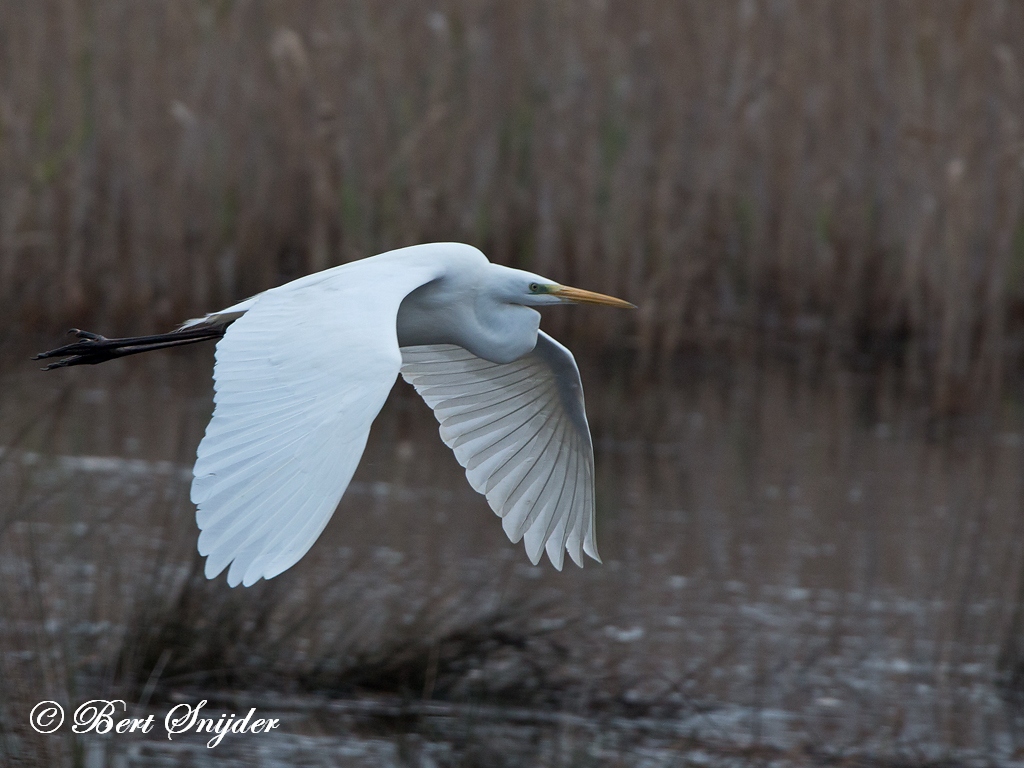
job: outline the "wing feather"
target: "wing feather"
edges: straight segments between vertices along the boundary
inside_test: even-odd
[[[566,551],[581,566],[580,549],[599,561],[594,532],[593,453],[578,370],[570,352],[541,331],[535,351],[510,364],[490,363],[455,345],[433,345],[402,348],[402,375],[431,407],[440,425],[440,435],[464,468],[471,487],[484,494],[493,511],[502,518],[503,529],[513,544],[523,539],[530,560],[536,564],[545,550],[554,567],[561,569]]]
[[[551,446],[552,439],[557,432],[545,424],[535,435],[527,446],[529,453],[519,464],[517,469],[522,468],[526,470],[508,474],[517,478],[514,482],[496,483],[491,492],[497,497],[506,496],[501,503],[501,516],[505,516],[521,503],[533,509],[539,494],[533,491],[550,475],[551,468],[547,462],[541,460]]]
[[[540,493],[537,504],[532,508],[521,524],[519,533],[521,537],[534,523],[541,533],[543,541],[548,541],[558,520],[557,508],[566,484],[566,468],[567,460],[572,454],[565,432],[566,426],[564,421],[560,421],[559,426],[558,451],[550,473]]]
[[[548,414],[545,410],[529,418],[522,426],[524,430],[517,438],[516,446],[504,463],[490,474],[484,484],[483,491],[496,512],[503,517],[507,510],[504,503],[540,457],[541,452],[534,450],[536,441],[543,431],[544,421]]]
[[[395,324],[399,305],[408,293],[436,277],[438,264],[404,263],[386,259],[357,262],[267,292],[246,303],[246,311],[228,327],[216,350],[214,413],[197,453],[191,497],[196,504],[200,554],[206,556],[205,574],[212,579],[230,565],[227,578],[231,587],[273,577],[297,562],[318,539],[349,483],[362,454],[371,425],[393,385],[401,364]]]
[[[512,530],[517,542],[530,530],[533,534],[527,544],[528,553],[533,548],[536,555],[535,561],[540,555],[539,548],[551,536],[551,530],[559,519],[558,510],[558,502],[565,483],[564,461],[567,445],[564,422],[560,422],[557,437],[558,453],[539,493],[535,505],[521,504],[503,518],[510,521],[510,526],[505,529],[507,534]],[[557,556],[549,559],[558,567],[559,561]]]

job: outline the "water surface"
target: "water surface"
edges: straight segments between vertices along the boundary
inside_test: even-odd
[[[438,437],[429,409],[400,381],[377,422],[355,481],[321,539],[296,568],[250,591],[194,580],[196,531],[187,492],[191,459],[211,411],[210,350],[188,350],[45,374],[16,358],[0,372],[0,553],[5,582],[0,634],[11,723],[29,699],[105,697],[135,675],[134,700],[157,712],[181,697],[206,696],[228,710],[246,696],[286,713],[288,729],[260,746],[265,764],[293,764],[303,754],[335,755],[336,764],[500,764],[619,764],[671,765],[679,756],[802,764],[810,753],[892,760],[1008,761],[1019,756],[1014,714],[1001,687],[1022,580],[1024,427],[1017,397],[980,407],[955,421],[937,421],[889,380],[742,363],[696,366],[674,384],[637,385],[623,371],[582,360],[598,467],[598,540],[604,564],[531,567],[521,545],[513,546]],[[96,739],[81,742],[94,753],[131,749],[139,766],[181,755],[202,762],[205,746]],[[5,729],[23,750],[65,755],[68,742],[42,742],[16,725]],[[256,745],[238,740],[217,753],[246,763]],[[165,658],[170,626],[188,639]]]

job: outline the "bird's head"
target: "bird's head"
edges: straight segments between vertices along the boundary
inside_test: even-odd
[[[618,298],[582,289],[562,285],[540,276],[518,270],[509,270],[516,273],[508,283],[506,300],[528,306],[546,306],[562,304],[590,304],[621,308],[637,308],[634,304]]]

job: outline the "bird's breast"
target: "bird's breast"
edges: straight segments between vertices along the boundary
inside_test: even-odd
[[[437,344],[455,344],[488,361],[500,364],[512,362],[531,352],[536,345],[540,316],[537,311],[528,306],[492,301],[481,301],[478,297],[462,295],[447,295],[428,284],[411,293],[400,306],[397,318],[397,333],[399,346],[413,346]]]

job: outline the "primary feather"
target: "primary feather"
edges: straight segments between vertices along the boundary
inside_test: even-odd
[[[514,363],[496,364],[482,359],[455,345],[433,345],[402,348],[402,375],[432,409],[440,425],[440,434],[465,470],[472,488],[485,496],[493,511],[503,518],[503,528],[513,544],[524,538],[528,555],[535,565],[545,549],[553,565],[561,571],[565,550],[579,566],[584,552],[599,561],[595,540],[593,498],[594,460],[578,371],[570,351],[541,331],[534,350]]]

